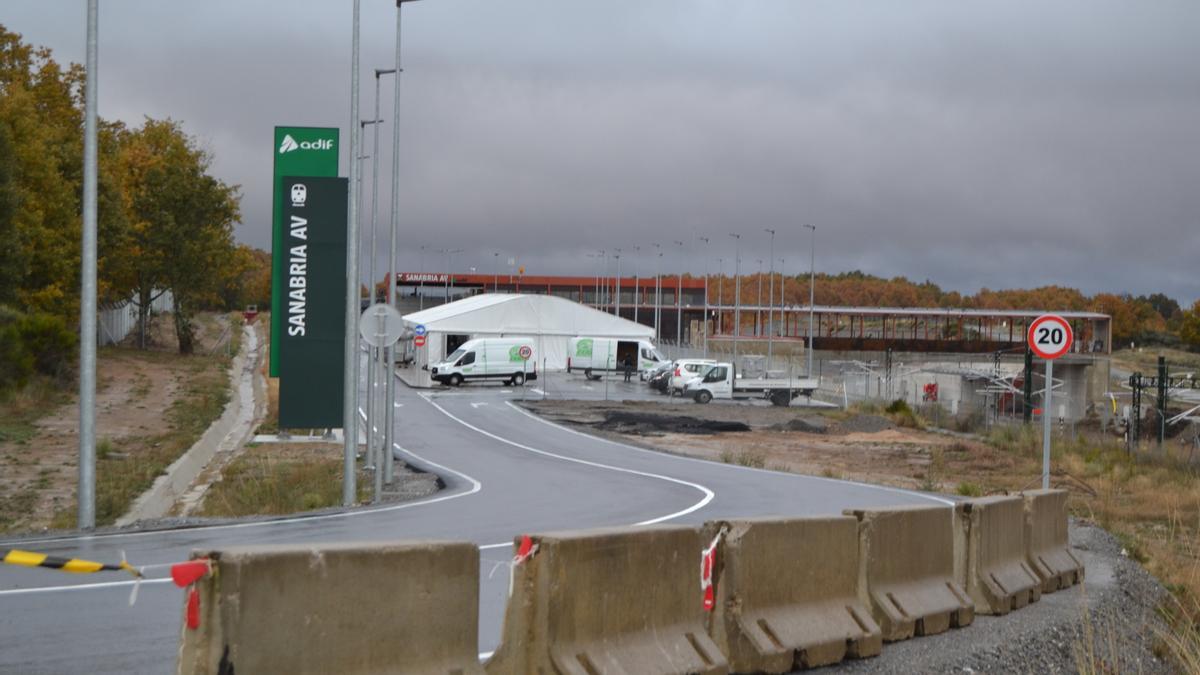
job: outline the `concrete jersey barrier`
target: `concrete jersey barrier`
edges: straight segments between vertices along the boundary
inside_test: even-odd
[[[953,509],[945,507],[897,507],[888,509],[847,511],[858,519],[859,547],[859,587],[861,600],[869,606],[882,629],[884,641],[904,640],[917,635],[930,635],[970,624],[974,616],[974,605],[964,590],[954,579],[954,540]]]
[[[956,514],[959,525],[956,534],[961,540],[961,573],[956,575],[973,601],[977,613],[1002,615],[1038,600],[1041,593],[1041,581],[1026,562],[1026,537],[1023,499],[1019,496],[996,496],[966,501],[956,506]]]
[[[705,631],[700,578],[702,539],[697,528],[657,526],[532,535],[532,553],[515,566],[513,591],[506,609],[500,646],[485,666],[490,675],[526,675],[532,673],[643,675],[666,674],[720,675],[729,672],[724,656]]]
[[[1084,566],[1070,551],[1068,536],[1067,492],[1063,490],[1039,490],[1024,492],[1025,524],[1027,536],[1027,560],[1040,581],[1042,593],[1050,593],[1075,584],[1083,579]]]
[[[797,667],[815,667],[839,662],[847,657],[867,657],[879,654],[883,643],[880,628],[858,596],[858,539],[856,518],[838,516],[818,518],[776,519],[751,519],[707,523],[705,530],[709,542],[722,531],[714,572],[715,607],[710,617],[710,633],[728,659],[734,672],[786,673]]]
[[[214,560],[212,572],[197,583],[200,599],[198,628],[183,627],[177,673],[198,675],[272,672],[293,674],[402,672],[422,674],[483,673],[478,661],[479,554],[475,544],[417,542],[413,543],[233,548],[194,554]]]

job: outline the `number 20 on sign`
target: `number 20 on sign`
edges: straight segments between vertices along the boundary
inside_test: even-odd
[[[1043,489],[1049,489],[1049,472],[1052,406],[1051,397],[1053,382],[1053,362],[1070,350],[1073,340],[1071,325],[1062,317],[1050,314],[1040,316],[1030,324],[1027,338],[1030,350],[1036,355],[1046,360],[1045,388],[1043,399],[1043,461],[1042,484]]]

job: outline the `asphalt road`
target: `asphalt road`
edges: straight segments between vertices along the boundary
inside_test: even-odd
[[[165,565],[150,569],[134,606],[128,606],[132,584],[117,574],[75,576],[44,570],[0,566],[0,673],[165,673],[173,670],[182,614],[183,592],[168,581],[166,565],[187,559],[192,550],[238,545],[412,539],[468,540],[481,545],[480,652],[490,653],[497,645],[506,595],[512,538],[524,533],[605,526],[662,523],[692,524],[719,517],[834,514],[853,507],[950,502],[940,497],[815,477],[799,476],[656,453],[589,436],[540,420],[511,402],[553,391],[554,395],[601,399],[605,385],[559,374],[521,390],[488,385],[419,392],[397,384],[397,456],[441,474],[447,487],[429,499],[329,515],[164,531],[53,537],[0,543],[0,548],[16,546],[55,555],[116,562],[124,553],[134,565]],[[646,397],[644,385],[608,382],[608,395],[614,398]]]

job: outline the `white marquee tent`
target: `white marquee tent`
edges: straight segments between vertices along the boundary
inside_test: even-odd
[[[404,316],[405,327],[411,329],[423,324],[427,332],[425,347],[413,348],[411,341],[406,344],[412,351],[413,365],[418,369],[441,360],[458,344],[468,339],[488,337],[532,337],[534,341],[534,355],[530,362],[536,362],[536,369],[565,370],[570,338],[583,336],[651,340],[653,329],[560,297],[529,294],[480,294]]]

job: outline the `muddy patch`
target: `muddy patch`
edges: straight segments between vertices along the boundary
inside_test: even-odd
[[[614,410],[606,410],[602,421],[592,424],[596,428],[605,431],[636,435],[662,435],[666,433],[685,434],[709,434],[729,432],[747,432],[751,429],[745,422],[698,419],[694,417],[677,415],[661,415]]]

